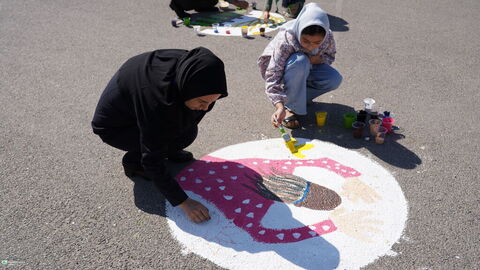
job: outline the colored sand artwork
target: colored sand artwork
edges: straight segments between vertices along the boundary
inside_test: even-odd
[[[208,35],[233,36],[241,36],[241,26],[248,26],[248,35],[260,35],[260,28],[265,27],[265,33],[271,32],[277,30],[279,26],[286,22],[285,18],[279,14],[275,13],[270,13],[270,18],[267,24],[262,20],[262,12],[257,10],[253,10],[248,13],[244,10],[240,10],[238,11],[210,13],[201,13],[193,14],[190,22],[190,26],[200,26],[199,34]],[[215,30],[211,25],[218,23],[219,27]]]
[[[205,156],[186,167],[175,178],[191,198],[202,202],[209,210],[211,220],[201,224],[193,223],[176,207],[166,204],[166,214],[173,237],[181,244],[183,253],[194,253],[209,260],[223,268],[232,269],[358,269],[385,255],[395,255],[391,248],[402,236],[407,216],[408,206],[400,186],[389,172],[372,160],[353,151],[322,141],[296,138],[296,147],[298,151],[294,156],[286,147],[282,138],[248,142],[223,148]]]

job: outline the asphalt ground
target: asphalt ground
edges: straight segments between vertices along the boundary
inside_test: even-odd
[[[194,254],[182,255],[180,248],[169,232],[164,212],[165,201],[147,181],[132,182],[124,176],[120,162],[123,153],[104,144],[91,132],[90,123],[100,93],[119,66],[131,56],[154,49],[208,47],[225,62],[230,96],[217,104],[201,123],[199,137],[189,149],[197,158],[229,145],[279,136],[268,123],[273,110],[263,92],[263,84],[255,61],[269,41],[265,38],[245,39],[238,37],[197,37],[189,27],[172,28],[169,23],[174,14],[164,1],[20,0],[0,0],[0,259],[18,262],[0,268],[25,269],[215,269],[220,267]],[[479,269],[480,212],[479,207],[479,145],[480,33],[478,25],[479,0],[380,1],[322,0],[317,2],[329,13],[337,43],[337,59],[334,65],[344,77],[342,87],[319,98],[312,110],[321,109],[329,112],[328,126],[320,131],[311,127],[312,115],[303,120],[307,129],[295,132],[294,136],[324,140],[361,153],[380,163],[396,177],[408,201],[409,213],[404,235],[393,248],[398,256],[385,256],[368,265],[364,269]],[[341,113],[362,109],[364,97],[373,97],[382,108],[393,112],[403,135],[392,137],[383,147],[352,140],[348,132],[339,127]]]

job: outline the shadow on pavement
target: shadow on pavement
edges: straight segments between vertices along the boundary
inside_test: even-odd
[[[353,138],[352,131],[343,127],[343,114],[348,113],[355,113],[355,110],[351,107],[339,104],[329,103],[315,103],[308,107],[308,114],[299,118],[303,128],[290,131],[293,137],[311,139],[317,139],[323,141],[330,142],[342,147],[350,149],[356,149],[365,148],[385,162],[397,167],[407,169],[414,169],[422,163],[421,159],[414,153],[397,142],[403,138],[405,138],[405,134],[388,134],[384,144],[380,145],[376,144],[373,140],[367,141],[363,139],[357,139]],[[324,111],[328,112],[326,125],[322,127],[316,126],[314,113],[317,111]]]
[[[333,15],[328,14],[328,17],[330,25],[330,29],[335,32],[345,32],[349,30],[348,23],[348,22],[341,18]]]
[[[160,193],[153,183],[152,181],[148,181],[143,178],[139,176],[134,176],[129,178],[134,182],[134,189],[133,187],[135,205],[141,210],[145,212],[150,214],[154,214],[166,217],[165,210],[165,205],[166,201],[164,196]],[[183,163],[177,163],[167,162],[167,166],[170,171],[172,176],[176,175],[184,168],[197,160],[192,160],[194,161]]]

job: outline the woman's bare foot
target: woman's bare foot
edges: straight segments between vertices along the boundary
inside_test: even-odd
[[[209,212],[207,208],[204,205],[197,201],[189,198],[187,198],[184,202],[179,205],[179,206],[190,220],[196,223],[200,223],[205,221],[210,220]]]

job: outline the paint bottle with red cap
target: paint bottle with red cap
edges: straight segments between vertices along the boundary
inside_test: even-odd
[[[388,134],[393,132],[393,125],[395,121],[396,120],[392,117],[391,116],[389,111],[385,111],[383,115],[382,124],[382,126],[386,128]]]

